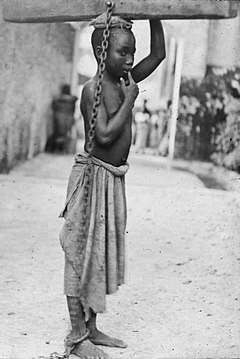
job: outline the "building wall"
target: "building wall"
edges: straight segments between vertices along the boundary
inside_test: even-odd
[[[182,76],[189,78],[203,78],[205,74],[206,68],[207,58],[208,44],[209,20],[170,20],[165,22],[165,31],[167,36],[173,37],[177,40],[182,38],[184,41],[184,53],[182,71]]]
[[[44,150],[48,135],[51,130],[51,102],[54,96],[58,94],[61,83],[70,83],[75,30],[68,24],[14,24],[4,22],[2,18],[2,5],[0,4],[0,127],[0,172],[8,172],[17,162],[27,159]]]
[[[231,19],[216,21],[218,20],[210,20],[209,38],[208,57],[207,61],[209,66],[221,67],[226,68],[230,68],[234,66],[240,67],[240,16]]]

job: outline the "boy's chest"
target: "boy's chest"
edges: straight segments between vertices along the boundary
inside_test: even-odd
[[[108,114],[110,118],[112,117],[117,113],[121,106],[124,100],[124,95],[120,86],[114,85],[116,86],[109,86],[104,88],[103,91],[104,103]]]

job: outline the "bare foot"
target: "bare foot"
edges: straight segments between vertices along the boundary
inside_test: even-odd
[[[76,345],[76,346],[72,352],[72,353],[82,359],[110,359],[108,355],[94,345],[88,340],[86,340],[82,342]]]
[[[97,329],[96,328],[94,329],[90,329],[90,332],[89,339],[93,344],[98,345],[106,346],[110,347],[125,348],[127,347],[127,344],[120,340],[115,338],[113,338],[103,333]]]

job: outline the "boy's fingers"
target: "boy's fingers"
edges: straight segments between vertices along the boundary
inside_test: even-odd
[[[120,78],[120,82],[122,86],[125,85],[125,82],[123,78]]]
[[[129,70],[128,74],[129,84],[136,84],[136,83],[133,77],[132,76],[131,72]]]
[[[130,83],[131,81],[131,83],[135,81],[133,79],[130,71],[128,71],[128,78]]]

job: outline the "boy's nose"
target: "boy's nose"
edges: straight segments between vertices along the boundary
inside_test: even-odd
[[[126,63],[128,66],[132,66],[134,61],[133,56],[129,55],[128,55],[126,59]]]

